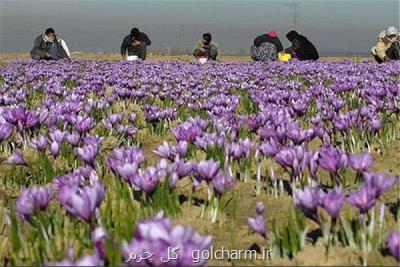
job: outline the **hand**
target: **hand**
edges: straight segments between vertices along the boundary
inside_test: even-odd
[[[134,40],[132,43],[133,46],[137,46],[141,45],[141,42],[137,40]]]
[[[47,52],[45,52],[44,55],[45,58],[52,58],[51,54]]]

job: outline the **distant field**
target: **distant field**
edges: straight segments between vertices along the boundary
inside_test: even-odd
[[[108,52],[93,53],[89,52],[73,52],[71,57],[74,59],[99,60],[117,60],[121,59],[120,53]],[[187,61],[193,59],[193,55],[168,55],[154,54],[150,53],[148,56],[148,60],[180,60]],[[350,57],[330,56],[325,56],[321,57],[321,60],[332,61],[337,61],[345,59],[356,61],[372,60],[372,58],[364,55],[355,55]],[[221,61],[251,61],[250,56],[244,55],[222,55],[217,58]],[[9,54],[0,54],[0,60],[23,59],[29,59],[30,57],[29,53],[11,53]]]

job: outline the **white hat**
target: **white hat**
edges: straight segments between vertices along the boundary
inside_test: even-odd
[[[386,33],[387,36],[393,35],[397,35],[398,34],[398,30],[393,26],[391,26],[387,28]]]

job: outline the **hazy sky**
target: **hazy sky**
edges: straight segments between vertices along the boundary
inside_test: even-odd
[[[399,26],[400,0],[355,0],[346,1],[342,0],[330,1],[326,0],[310,1],[291,0],[283,1],[250,1],[218,0],[214,1],[200,0],[190,0],[172,1],[162,0],[152,1],[96,0],[76,1],[56,0],[48,1],[25,0],[0,0],[0,53],[23,52],[32,49],[34,39],[50,25],[66,41],[72,51],[118,51],[123,37],[129,33],[130,29],[134,26],[147,33],[153,42],[148,51],[164,50],[168,48],[184,50],[191,47],[203,32],[211,32],[215,41],[219,44],[222,53],[237,53],[241,51],[248,51],[253,40],[257,35],[265,33],[269,27],[277,28],[284,46],[289,46],[284,34],[294,27],[294,10],[283,3],[299,3],[297,14],[297,30],[311,40],[322,54],[329,51],[336,52],[368,52],[376,40],[378,33],[390,25]]]

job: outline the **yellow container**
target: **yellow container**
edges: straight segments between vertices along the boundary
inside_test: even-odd
[[[278,55],[278,60],[284,62],[286,62],[290,60],[291,58],[291,54],[282,52],[279,52]]]

